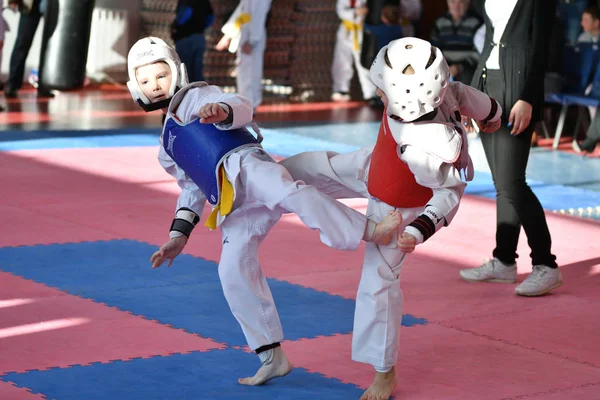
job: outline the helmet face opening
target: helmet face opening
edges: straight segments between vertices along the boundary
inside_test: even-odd
[[[185,66],[180,60],[175,50],[166,44],[162,39],[154,37],[147,37],[140,40],[133,45],[128,54],[128,70],[129,80],[127,84],[133,99],[136,102],[146,111],[152,111],[167,107],[171,99],[178,89],[184,87],[189,83]],[[154,103],[146,97],[142,91],[136,76],[137,69],[145,65],[153,64],[161,61],[166,63],[170,67],[172,79],[168,92],[167,98]]]
[[[437,108],[443,100],[450,78],[449,68],[440,50],[424,40],[416,38],[408,37],[393,41],[380,50],[370,70],[371,79],[386,95],[388,99],[387,115],[394,115],[407,122],[413,121]]]

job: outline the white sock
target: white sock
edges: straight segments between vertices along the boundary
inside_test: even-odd
[[[267,365],[271,363],[273,360],[274,353],[273,349],[269,349],[258,354],[259,357],[263,365]]]

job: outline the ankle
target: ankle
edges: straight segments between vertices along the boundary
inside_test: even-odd
[[[497,263],[498,264],[506,268],[512,268],[516,266],[516,261],[508,262],[501,260],[497,257],[494,257],[494,258]]]
[[[395,371],[395,367],[391,367],[389,370],[376,368],[375,379],[383,379],[388,380],[395,376],[396,375]]]
[[[367,242],[370,242],[374,240],[375,233],[377,225],[377,223],[371,219],[367,219],[367,222],[363,236],[363,240]]]

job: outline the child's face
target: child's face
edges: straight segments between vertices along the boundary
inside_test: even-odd
[[[581,26],[584,32],[590,32],[597,31],[600,27],[600,20],[596,19],[593,18],[591,14],[587,13],[583,13],[582,16],[581,22]]]
[[[136,71],[136,77],[141,89],[143,93],[149,100],[152,103],[162,100],[168,97],[172,79],[171,69],[167,63],[163,62],[157,62],[155,63],[146,65],[139,67]]]
[[[385,107],[387,108],[388,104],[388,99],[386,94],[379,88],[377,88],[376,93],[376,94],[382,101]]]

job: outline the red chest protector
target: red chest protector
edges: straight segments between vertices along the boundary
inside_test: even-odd
[[[368,190],[369,194],[391,206],[401,208],[424,207],[433,195],[433,191],[429,188],[419,185],[415,179],[407,164],[400,159],[397,152],[397,144],[390,131],[386,114],[384,114],[375,147],[372,154],[368,178]]]

